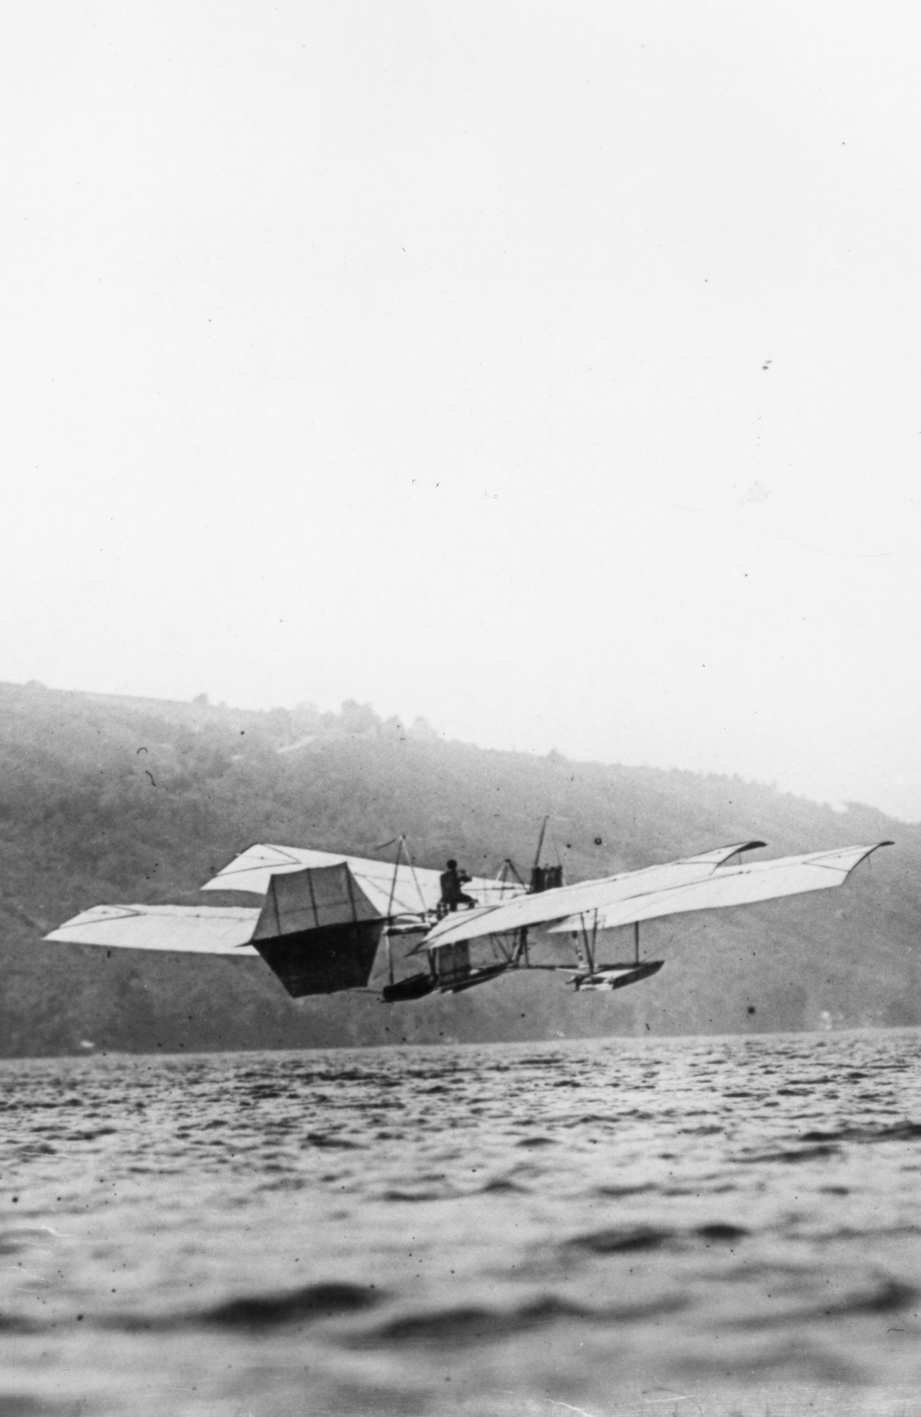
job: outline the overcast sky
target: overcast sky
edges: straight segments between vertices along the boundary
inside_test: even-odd
[[[739,774],[825,800],[863,800],[921,818],[921,112],[917,8],[909,4],[797,3],[347,3],[59,3],[7,0],[0,15],[2,525],[0,679],[259,707],[358,700],[484,745]]]

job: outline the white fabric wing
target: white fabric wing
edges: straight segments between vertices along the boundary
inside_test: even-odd
[[[868,847],[862,846],[753,863],[721,869],[705,880],[682,885],[624,902],[612,903],[591,912],[591,916],[574,915],[550,928],[552,934],[584,928],[606,929],[681,913],[743,905],[771,899],[836,887],[842,884],[855,867],[880,846],[892,843],[882,842]]]
[[[354,857],[306,848],[256,844],[238,856],[203,886],[203,890],[237,890],[263,895],[267,892],[270,877],[312,867],[324,867],[345,862],[369,899],[382,915],[423,913],[435,909],[441,897],[440,871],[401,864],[397,868],[394,886],[394,863]],[[522,894],[524,888],[517,883],[506,883],[484,878],[474,878],[463,887],[466,892],[484,904],[496,904]]]
[[[425,944],[429,947],[511,931],[527,926],[545,924],[575,914],[582,914],[639,896],[711,877],[721,864],[733,856],[764,845],[761,841],[749,841],[730,845],[676,861],[604,878],[561,887],[536,894],[523,896],[487,911],[458,912],[447,917],[427,934]]]
[[[258,956],[258,952],[249,945],[260,913],[258,909],[237,907],[227,908],[129,905],[103,905],[94,907],[74,917],[43,938],[49,941],[96,945],[106,947],[193,953],[217,955],[224,954]]]

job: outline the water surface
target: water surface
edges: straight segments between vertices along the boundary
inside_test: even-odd
[[[899,1032],[143,1058],[125,1056],[3,1063],[0,1211],[0,1417],[293,1417],[298,1414],[503,1414],[688,1417],[692,1414],[921,1413],[921,1033]]]

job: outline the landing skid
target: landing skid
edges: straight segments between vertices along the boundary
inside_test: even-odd
[[[599,990],[613,991],[641,981],[657,973],[662,967],[664,961],[648,961],[641,963],[617,963],[601,966],[589,972],[574,974],[571,981],[576,991]]]
[[[439,986],[442,992],[458,993],[489,981],[508,971],[514,966],[504,963],[500,965],[480,969],[461,979],[456,982],[445,982]]]
[[[444,979],[439,979],[427,974],[420,973],[386,986],[381,990],[381,996],[384,1002],[391,1003],[410,1001],[424,997],[435,991],[446,993],[458,993],[494,979],[513,966],[504,963],[498,966],[488,967]]]

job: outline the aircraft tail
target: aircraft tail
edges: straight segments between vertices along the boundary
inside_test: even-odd
[[[362,890],[346,862],[272,876],[251,943],[293,998],[367,987],[385,920]]]

